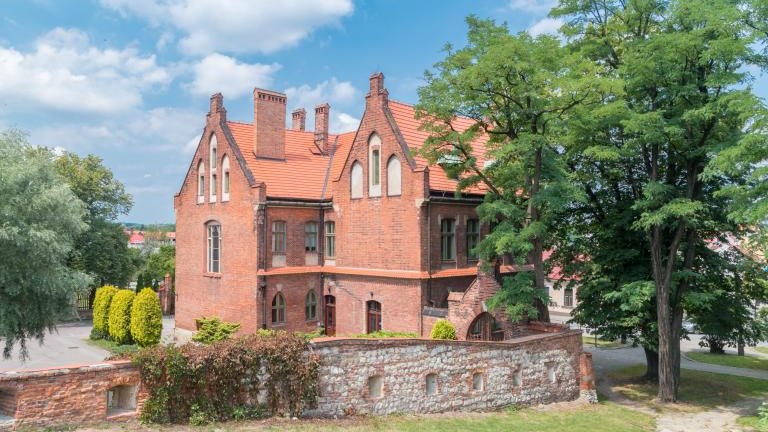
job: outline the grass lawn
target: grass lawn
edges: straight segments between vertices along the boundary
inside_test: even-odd
[[[524,432],[553,431],[586,432],[638,432],[655,430],[655,421],[651,416],[624,408],[609,402],[595,405],[552,409],[533,409],[511,410],[495,413],[457,413],[417,416],[406,415],[377,417],[361,417],[339,420],[298,420],[276,419],[248,422],[231,422],[199,427],[182,426],[172,427],[163,427],[162,431],[250,431],[337,432],[391,431],[414,432],[447,432],[454,431],[487,432],[506,431]],[[154,430],[139,424],[125,425],[131,430]],[[113,425],[109,425],[115,430],[125,430]]]
[[[114,355],[121,355],[138,351],[139,347],[136,345],[119,345],[112,341],[107,340],[103,339],[95,340],[89,338],[85,339],[88,344],[101,348],[108,351]]]
[[[755,350],[761,353],[768,354],[768,347],[762,346],[757,346],[759,347],[754,347]]]
[[[761,428],[758,423],[759,419],[757,416],[748,416],[746,417],[740,417],[737,421],[739,425],[744,427],[751,428],[757,431],[763,432],[764,431],[768,431],[768,428]]]
[[[618,341],[614,341],[597,338],[597,345],[595,345],[595,337],[588,335],[582,335],[583,345],[595,346],[601,348],[613,348],[623,346]]]
[[[682,369],[679,395],[680,403],[671,407],[667,405],[662,406],[656,403],[657,385],[640,378],[645,371],[645,365],[637,365],[607,373],[608,377],[614,382],[613,390],[632,400],[645,404],[654,409],[668,409],[696,411],[734,403],[749,397],[768,397],[768,380],[734,376]]]
[[[703,352],[689,352],[684,354],[695,361],[726,366],[764,370],[768,370],[768,359],[760,358],[752,356],[740,356],[732,354],[714,354]]]

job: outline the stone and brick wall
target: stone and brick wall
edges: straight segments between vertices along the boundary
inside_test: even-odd
[[[320,394],[316,408],[305,412],[305,416],[326,417],[360,414],[424,413],[458,411],[484,411],[515,404],[525,405],[573,400],[586,391],[594,395],[594,379],[590,358],[582,353],[581,332],[561,329],[556,332],[539,333],[503,342],[478,342],[419,339],[348,339],[336,338],[316,339],[310,347],[320,358],[319,383]],[[46,426],[69,423],[84,423],[132,418],[138,415],[147,396],[137,369],[128,362],[107,362],[95,365],[23,372],[0,372],[0,414],[14,418],[11,424],[0,423],[0,429],[24,426]],[[108,410],[108,393],[110,389],[123,389],[113,393],[114,408]]]
[[[0,413],[14,419],[11,427],[28,426],[43,426],[55,424],[96,422],[108,419],[115,420],[134,417],[140,411],[146,395],[142,388],[138,370],[128,362],[107,362],[102,364],[20,372],[8,372],[0,373]],[[108,410],[108,390],[118,387],[124,388],[135,395],[124,410],[116,406],[113,410]]]

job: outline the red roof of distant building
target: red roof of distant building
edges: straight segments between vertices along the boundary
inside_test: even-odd
[[[144,238],[144,234],[140,232],[132,232],[130,235],[128,243],[136,245],[137,244],[143,244],[145,240]]]

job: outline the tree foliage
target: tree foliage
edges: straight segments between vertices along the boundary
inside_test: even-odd
[[[530,260],[534,268],[533,277],[518,277],[505,280],[499,303],[515,305],[504,309],[516,320],[526,315],[548,321],[543,252],[551,242],[552,226],[571,201],[578,200],[581,192],[572,186],[562,155],[564,150],[557,140],[570,111],[578,105],[595,103],[600,100],[599,82],[580,79],[595,74],[598,66],[568,52],[556,38],[548,36],[533,38],[526,33],[511,35],[506,27],[469,16],[468,46],[457,50],[447,46],[445,59],[435,65],[435,71],[425,73],[426,85],[419,89],[419,102],[416,108],[424,130],[430,133],[421,152],[431,163],[442,163],[449,175],[458,179],[459,192],[470,187],[480,187],[487,190],[485,202],[476,209],[482,220],[494,226],[492,232],[480,242],[478,249],[481,258],[489,263],[502,255],[511,254],[519,264]],[[458,116],[470,122],[467,127],[458,126]],[[492,163],[480,164],[479,155]]]
[[[84,206],[57,173],[51,160],[32,148],[21,133],[14,131],[0,132],[0,338],[4,339],[3,357],[8,358],[15,344],[19,343],[21,356],[26,357],[26,340],[32,337],[42,341],[46,331],[52,330],[58,319],[72,312],[75,294],[91,282],[83,272],[67,267],[66,260],[73,247],[75,238],[88,227],[83,220],[86,211]]]

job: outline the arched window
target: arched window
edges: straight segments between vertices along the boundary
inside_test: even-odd
[[[215,134],[212,134],[209,145],[210,151],[210,157],[209,161],[210,165],[210,184],[209,188],[210,202],[214,202],[216,201],[218,185],[217,182],[217,173],[216,175],[217,167],[217,140]]]
[[[312,320],[317,320],[317,297],[314,290],[310,290],[306,296],[305,313],[305,317],[307,321]]]
[[[228,156],[224,155],[222,159],[222,169],[223,173],[222,182],[222,201],[229,201],[230,185],[230,165]]]
[[[207,237],[207,273],[220,273],[221,271],[220,265],[221,247],[221,225],[217,222],[210,222],[206,225]]]
[[[353,163],[351,170],[351,198],[362,198],[363,194],[363,168],[361,164],[357,161]]]
[[[272,303],[272,324],[281,324],[285,323],[286,318],[285,314],[286,306],[285,300],[282,294],[278,292],[274,297]]]
[[[382,308],[380,303],[376,301],[368,301],[366,303],[367,317],[366,332],[370,333],[382,330]]]
[[[205,167],[204,163],[201,159],[198,164],[197,170],[198,174],[197,193],[197,203],[204,203],[205,189]]]
[[[392,196],[401,195],[401,165],[399,159],[394,155],[390,157],[390,158],[387,164],[387,195]]]
[[[368,141],[369,153],[369,196],[381,196],[381,191],[380,173],[381,169],[381,140],[378,134],[373,133]]]

